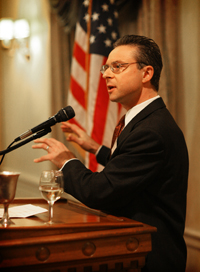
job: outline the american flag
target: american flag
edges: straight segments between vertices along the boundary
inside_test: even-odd
[[[76,113],[76,117],[70,121],[76,124],[83,129],[96,141],[107,146],[110,146],[112,135],[116,124],[119,118],[121,108],[117,103],[110,102],[105,81],[102,77],[100,70],[101,66],[106,63],[107,57],[110,52],[113,48],[113,44],[119,37],[117,25],[117,19],[118,15],[115,9],[115,5],[114,0],[84,0],[81,9],[80,19],[76,26],[75,38],[71,72],[70,87],[68,98],[68,104],[72,106]],[[103,168],[97,164],[95,156],[92,154],[85,154],[85,164],[91,171],[99,171]]]

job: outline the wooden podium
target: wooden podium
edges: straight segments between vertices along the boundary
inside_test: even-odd
[[[145,263],[145,257],[151,250],[151,233],[156,231],[156,228],[125,218],[120,218],[108,215],[100,211],[91,209],[83,205],[70,200],[63,199],[56,202],[54,206],[54,221],[59,222],[52,225],[46,225],[43,223],[48,221],[48,213],[46,212],[27,218],[11,219],[15,224],[5,228],[0,225],[0,271],[18,271],[65,272],[120,271],[139,272]],[[48,209],[48,203],[41,199],[15,199],[11,206],[17,205],[32,204]]]

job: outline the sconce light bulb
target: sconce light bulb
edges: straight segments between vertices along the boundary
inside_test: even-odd
[[[30,32],[29,23],[28,24],[27,20],[23,19],[19,19],[14,22],[14,37],[17,39],[21,39],[29,37]]]
[[[13,25],[13,20],[11,19],[5,18],[7,19],[1,19],[0,22],[0,40],[9,40],[13,39],[14,28]]]

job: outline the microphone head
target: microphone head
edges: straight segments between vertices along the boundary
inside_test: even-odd
[[[57,113],[55,117],[57,122],[67,121],[74,117],[75,115],[75,113],[72,107],[70,106],[66,106],[68,107],[63,108]]]

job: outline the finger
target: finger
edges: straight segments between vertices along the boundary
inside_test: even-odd
[[[38,144],[36,145],[32,145],[32,148],[35,149],[45,149],[44,146],[44,144]],[[46,144],[46,146],[47,146],[47,145]]]
[[[47,155],[41,157],[33,160],[35,161],[33,162],[37,163],[49,160],[49,156]]]
[[[78,144],[80,143],[79,139],[76,135],[72,134],[69,134],[67,138],[65,139],[68,141],[74,142]]]
[[[57,140],[53,138],[47,138],[45,142],[47,144],[51,147],[51,146],[55,145],[59,145],[62,143]]]
[[[83,133],[83,129],[82,129],[76,125],[75,124],[67,123],[63,123],[63,129],[65,130],[64,132],[74,133],[78,135],[79,137],[82,131]]]
[[[68,127],[70,123],[68,122],[61,122],[62,125]]]
[[[35,139],[34,142],[35,143],[46,143],[47,145],[47,140],[49,139],[45,138],[37,138],[39,139]]]
[[[56,144],[57,146],[58,141],[53,138],[39,138],[35,140],[34,139],[34,143],[40,144],[38,146],[41,148],[46,149],[47,146],[51,147],[51,146]]]
[[[61,126],[62,131],[65,132],[69,133],[73,133],[74,129],[73,131],[73,127],[74,125],[69,123],[65,123],[63,122]]]
[[[43,149],[48,151],[49,147],[49,145],[45,144],[38,144],[36,145],[32,145],[32,148],[35,149]]]
[[[72,132],[72,130],[70,126],[66,123],[62,123],[61,128],[63,132]]]
[[[68,128],[61,126],[62,131],[68,133],[72,133],[72,130],[69,128]]]

